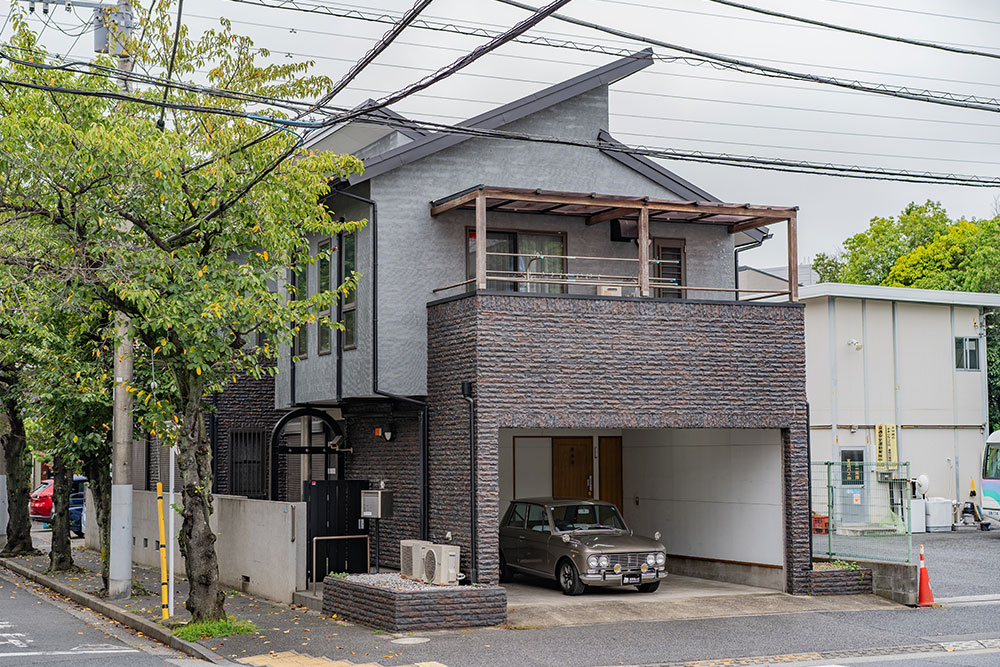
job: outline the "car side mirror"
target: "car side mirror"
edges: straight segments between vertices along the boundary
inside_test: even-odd
[[[662,536],[660,532],[661,531],[656,531],[653,536],[655,541],[660,541],[660,540]]]
[[[562,536],[562,540],[563,542],[568,544],[571,540],[571,538],[569,534],[565,533]]]

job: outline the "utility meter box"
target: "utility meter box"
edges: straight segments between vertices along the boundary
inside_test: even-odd
[[[376,519],[386,519],[391,518],[392,512],[392,492],[385,490],[361,490],[361,514],[362,518]]]

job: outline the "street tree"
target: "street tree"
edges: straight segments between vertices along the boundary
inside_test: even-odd
[[[10,83],[0,109],[0,131],[6,146],[0,157],[0,214],[19,222],[2,228],[13,237],[26,228],[41,236],[44,252],[21,253],[16,238],[0,239],[0,261],[55,279],[68,293],[82,292],[131,321],[127,334],[136,340],[135,362],[148,358],[159,370],[157,388],[137,380],[123,387],[145,411],[140,427],[178,446],[183,520],[179,540],[191,589],[186,605],[194,621],[222,619],[225,613],[212,529],[212,453],[205,433],[203,397],[223,389],[243,372],[258,377],[272,371],[277,348],[288,343],[299,326],[318,320],[354,284],[355,276],[324,294],[299,294],[287,283],[289,267],[303,268],[314,262],[306,236],[354,230],[364,221],[340,223],[323,204],[331,184],[363,168],[355,157],[297,149],[292,159],[277,163],[275,158],[300,139],[291,132],[273,133],[264,115],[292,114],[257,101],[315,98],[332,85],[327,78],[308,75],[309,63],[261,64],[266,55],[223,20],[220,26],[194,39],[182,25],[176,44],[175,75],[182,79],[205,69],[209,86],[237,90],[244,94],[226,97],[189,87],[167,89],[168,108],[160,124],[161,86],[139,85],[123,100],[116,75],[41,67],[50,60],[21,16],[14,15],[10,49],[26,55],[0,66],[0,74]],[[174,45],[170,1],[139,11],[141,25],[127,45],[139,72],[166,72]],[[259,348],[250,344],[258,332],[270,343]]]

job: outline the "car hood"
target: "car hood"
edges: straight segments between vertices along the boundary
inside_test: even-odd
[[[629,534],[623,531],[595,531],[593,532],[578,532],[571,535],[572,539],[578,542],[587,549],[598,552],[626,552],[666,550],[662,544],[650,538]]]

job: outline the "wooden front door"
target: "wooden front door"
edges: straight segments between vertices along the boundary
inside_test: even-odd
[[[553,474],[552,491],[553,497],[572,498],[593,498],[593,440],[589,437],[563,437],[552,439],[552,468]]]
[[[610,437],[599,437],[599,469],[600,499],[614,503],[621,513],[622,510],[623,494],[622,471],[622,438],[618,436]]]

